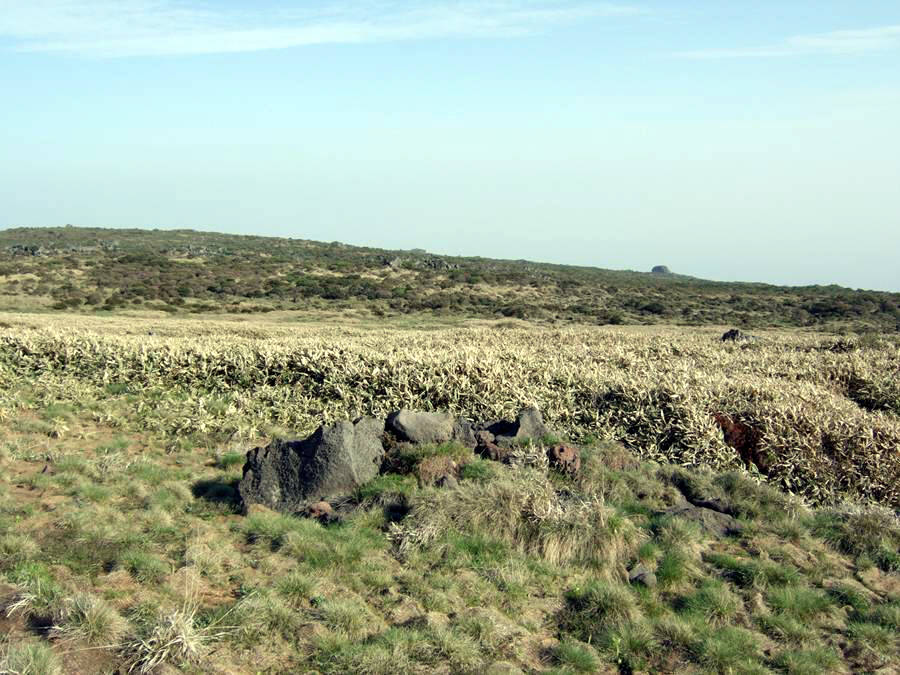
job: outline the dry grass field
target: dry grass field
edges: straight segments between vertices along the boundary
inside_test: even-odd
[[[900,525],[900,342],[898,338],[759,331],[757,341],[723,344],[720,329],[586,327],[538,328],[517,322],[391,327],[292,320],[289,314],[251,320],[125,315],[110,317],[0,313],[0,427],[0,672],[35,673],[192,672],[626,672],[875,672],[900,658]],[[445,410],[474,419],[506,418],[535,402],[551,427],[583,448],[585,465],[578,479],[554,474],[538,461],[506,466],[468,456],[459,448],[435,447],[408,462],[408,473],[383,475],[352,496],[352,515],[334,526],[257,509],[241,516],[234,493],[246,450],[276,436],[304,436],[322,423],[398,409]],[[731,537],[714,536],[693,524],[661,513],[686,488],[726,501],[744,529]],[[423,486],[416,476],[418,463],[447,452],[463,459],[459,486],[448,490]],[[658,585],[629,585],[627,571],[639,562],[655,571]],[[540,438],[522,454],[541,457]]]

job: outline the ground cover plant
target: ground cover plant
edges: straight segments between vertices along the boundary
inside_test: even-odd
[[[57,673],[166,672],[491,672],[877,672],[900,659],[897,373],[900,351],[895,340],[777,333],[752,343],[723,344],[714,330],[478,327],[422,331],[262,322],[163,319],[159,316],[111,318],[0,314],[0,625],[0,672]],[[444,409],[476,419],[508,418],[525,403],[538,403],[548,423],[582,447],[582,467],[577,477],[556,473],[542,460],[548,438],[523,443],[511,464],[488,461],[453,445],[397,453],[386,473],[347,497],[344,520],[330,524],[256,508],[240,514],[235,493],[245,451],[275,435],[304,436],[320,423],[399,408]],[[670,511],[684,500],[712,504],[738,521],[740,529],[721,535]],[[456,487],[430,487],[427,473],[435,461],[449,457],[459,469]]]

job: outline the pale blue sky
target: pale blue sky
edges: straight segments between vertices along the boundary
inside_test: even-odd
[[[814,0],[591,2],[577,0],[252,2],[233,0],[0,0],[0,227],[72,224],[99,226],[180,227],[289,236],[393,248],[425,248],[441,253],[530,259],[616,268],[649,269],[654,263],[706,278],[798,284],[835,282],[857,288],[900,289],[900,2]]]

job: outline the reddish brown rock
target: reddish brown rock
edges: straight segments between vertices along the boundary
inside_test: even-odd
[[[712,416],[718,426],[722,429],[725,443],[736,450],[745,464],[753,463],[764,474],[768,473],[769,465],[765,454],[761,451],[760,444],[762,437],[762,431],[720,412],[716,412]]]
[[[550,448],[547,452],[551,467],[563,473],[574,476],[579,472],[581,463],[580,456],[580,452],[578,448],[562,443],[560,443]]]
[[[485,429],[475,434],[477,444],[475,448],[475,453],[485,458],[495,461],[504,461],[507,457],[508,453],[508,449],[499,447],[494,441],[494,435]]]
[[[334,516],[333,510],[330,504],[324,501],[319,501],[308,506],[305,512],[305,515],[310,518],[321,520],[327,520]]]

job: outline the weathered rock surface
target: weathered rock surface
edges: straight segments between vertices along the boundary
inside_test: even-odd
[[[681,518],[698,524],[703,531],[719,537],[735,534],[740,534],[743,530],[743,525],[732,516],[707,508],[695,506],[687,501],[666,510],[664,514]]]
[[[452,439],[467,448],[476,448],[477,441],[472,423],[464,419],[455,419],[453,426],[453,432]]]
[[[436,412],[420,412],[405,410],[401,410],[388,416],[386,426],[387,430],[391,432],[401,441],[417,444],[438,444],[446,442],[453,438],[454,430],[454,420],[452,416],[446,413]]]
[[[670,269],[665,265],[655,265],[651,270],[651,274],[664,275],[671,274]]]
[[[468,448],[474,448],[477,444],[472,424],[467,420],[459,418],[453,418],[450,414],[441,412],[418,412],[404,409],[393,413],[388,416],[385,429],[402,442],[406,442],[414,444],[439,444],[451,441],[455,441]]]
[[[383,421],[370,418],[361,418],[355,422],[343,421],[331,426],[323,426],[305,440],[277,440],[265,447],[249,451],[238,490],[245,510],[252,504],[261,504],[279,512],[292,513],[302,510],[308,503],[323,500],[330,496],[353,489],[377,476],[384,452],[381,441],[384,427]]]

